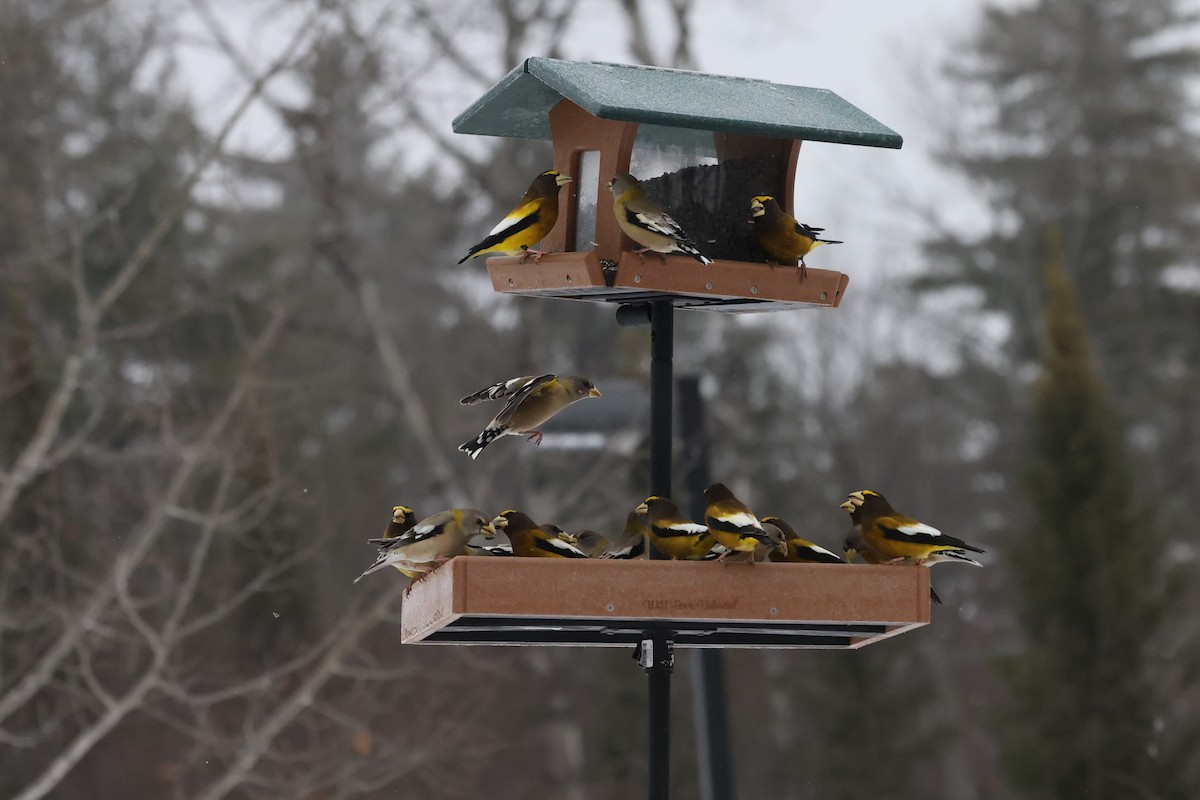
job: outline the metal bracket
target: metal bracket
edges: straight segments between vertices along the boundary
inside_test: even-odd
[[[616,319],[619,327],[636,327],[647,326],[651,324],[651,307],[649,303],[643,302],[642,303],[622,304],[618,306],[616,313]]]
[[[648,672],[654,670],[670,673],[673,669],[674,659],[674,647],[671,639],[663,638],[658,639],[648,637],[641,640],[635,650],[632,657]],[[660,645],[656,648],[656,641]]]

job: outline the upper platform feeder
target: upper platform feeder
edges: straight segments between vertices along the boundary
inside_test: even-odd
[[[626,303],[671,299],[676,306],[734,312],[839,305],[849,278],[838,271],[810,269],[805,280],[791,267],[769,265],[748,223],[751,197],[772,194],[786,212],[791,210],[801,140],[890,148],[901,148],[902,137],[829,90],[677,70],[529,57],[453,121],[455,132],[553,140],[554,168],[576,179],[566,189],[558,222],[543,247],[554,252],[535,263],[512,257],[490,257],[487,265],[497,292]],[[607,184],[615,174],[631,172],[716,263],[704,266],[685,256],[640,258],[617,225]]]

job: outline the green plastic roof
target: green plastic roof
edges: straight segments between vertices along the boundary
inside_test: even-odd
[[[576,62],[533,56],[518,66],[453,121],[454,132],[520,138],[551,139],[548,112],[561,98],[567,98],[599,118],[696,129],[900,149],[903,137],[829,90],[778,84],[766,81],[679,70],[594,62]]]

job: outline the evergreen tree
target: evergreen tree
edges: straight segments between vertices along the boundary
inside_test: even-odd
[[[1114,410],[1095,368],[1088,333],[1062,258],[1051,258],[1045,271],[1046,303],[1041,359],[1042,373],[1034,387],[1030,468],[1024,481],[1035,515],[1029,528],[1012,540],[1007,550],[1016,591],[1015,610],[1026,641],[1022,652],[1004,663],[1016,701],[1000,730],[1010,776],[1024,797],[1087,798],[1180,797],[1161,761],[1154,723],[1163,706],[1150,667],[1150,644],[1164,620],[1167,607],[1158,564],[1163,542],[1152,521],[1135,507],[1130,470]]]

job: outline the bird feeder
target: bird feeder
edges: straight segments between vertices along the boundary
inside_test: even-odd
[[[849,277],[837,271],[810,268],[804,280],[797,270],[770,264],[755,241],[748,218],[751,197],[773,195],[785,211],[791,211],[799,149],[803,140],[889,148],[901,148],[902,137],[829,90],[669,69],[531,57],[507,75],[453,122],[455,132],[553,141],[554,168],[573,177],[560,204],[559,221],[542,246],[553,253],[535,263],[515,257],[492,257],[486,262],[495,290],[504,293],[632,304],[668,299],[675,307],[733,312],[784,310],[799,307],[837,307],[844,294]],[[715,263],[703,266],[687,256],[639,256],[617,225],[607,184],[614,175],[629,172],[639,179],[647,193],[667,210]]]

